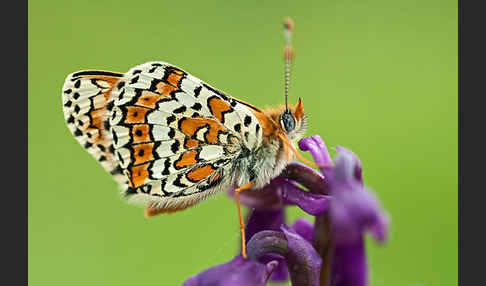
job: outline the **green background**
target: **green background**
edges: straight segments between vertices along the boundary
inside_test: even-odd
[[[302,97],[310,125],[307,135],[320,134],[331,149],[338,145],[349,147],[359,155],[364,165],[365,183],[376,192],[392,219],[389,242],[383,246],[377,246],[371,238],[367,241],[372,285],[416,286],[457,284],[457,2],[450,0],[389,0],[271,1],[29,1],[29,224],[29,285],[179,285],[187,278],[209,267],[229,260],[237,253],[239,236],[236,207],[225,195],[219,195],[184,212],[145,219],[142,209],[127,204],[120,199],[115,182],[75,140],[65,125],[61,104],[61,88],[67,73],[89,68],[123,72],[140,63],[159,60],[172,63],[233,96],[261,107],[283,103],[283,45],[282,18],[292,16],[296,24],[294,43],[296,56],[290,92],[291,103]],[[304,213],[292,207],[288,213],[289,223]]]

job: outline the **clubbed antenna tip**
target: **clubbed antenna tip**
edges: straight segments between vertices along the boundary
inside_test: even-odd
[[[284,31],[286,39],[286,44],[284,49],[285,69],[285,98],[286,110],[288,111],[289,110],[288,105],[288,93],[290,81],[290,73],[291,63],[294,56],[294,51],[291,44],[291,40],[292,34],[294,30],[294,22],[290,17],[286,17],[284,20]]]

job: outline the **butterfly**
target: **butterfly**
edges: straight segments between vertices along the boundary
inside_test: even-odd
[[[239,185],[235,192],[242,235],[242,255],[246,257],[244,228],[238,196],[240,191],[251,188],[260,189],[280,174],[297,153],[294,142],[304,135],[307,125],[306,117],[301,99],[292,109],[287,103],[291,56],[290,35],[293,25],[290,19],[284,25],[287,38],[285,53],[286,65],[286,105],[278,108],[264,110],[226,94],[178,67],[165,62],[149,62],[135,67],[124,73],[96,70],[83,70],[68,75],[62,89],[63,109],[68,128],[77,140],[114,178],[120,185],[124,196],[130,201],[146,206],[146,216],[181,211],[217,193]]]

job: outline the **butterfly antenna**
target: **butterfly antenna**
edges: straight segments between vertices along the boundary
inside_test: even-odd
[[[291,65],[294,54],[293,48],[291,44],[291,39],[292,33],[294,29],[294,22],[290,17],[286,17],[284,21],[284,30],[286,41],[285,48],[284,48],[285,70],[285,98],[286,110],[288,111],[289,110],[288,105],[288,89],[289,91]]]

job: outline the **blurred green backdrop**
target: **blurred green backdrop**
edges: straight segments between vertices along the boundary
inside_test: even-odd
[[[124,72],[136,65],[149,61],[160,60],[172,63],[236,97],[262,107],[283,102],[283,42],[282,21],[285,16],[293,17],[296,24],[294,43],[296,54],[291,86],[291,102],[302,96],[310,122],[308,135],[320,134],[331,148],[340,145],[349,147],[361,157],[364,167],[365,183],[377,193],[392,219],[389,243],[381,248],[368,240],[372,285],[416,286],[457,284],[457,0],[389,0],[263,1],[29,1],[29,243],[29,285],[179,285],[187,278],[209,267],[229,260],[237,253],[239,237],[236,207],[225,195],[219,195],[186,211],[145,220],[142,209],[125,204],[119,197],[116,183],[75,140],[64,123],[61,105],[61,88],[67,74],[81,69],[92,68]],[[304,213],[293,207],[288,213],[289,223]]]

